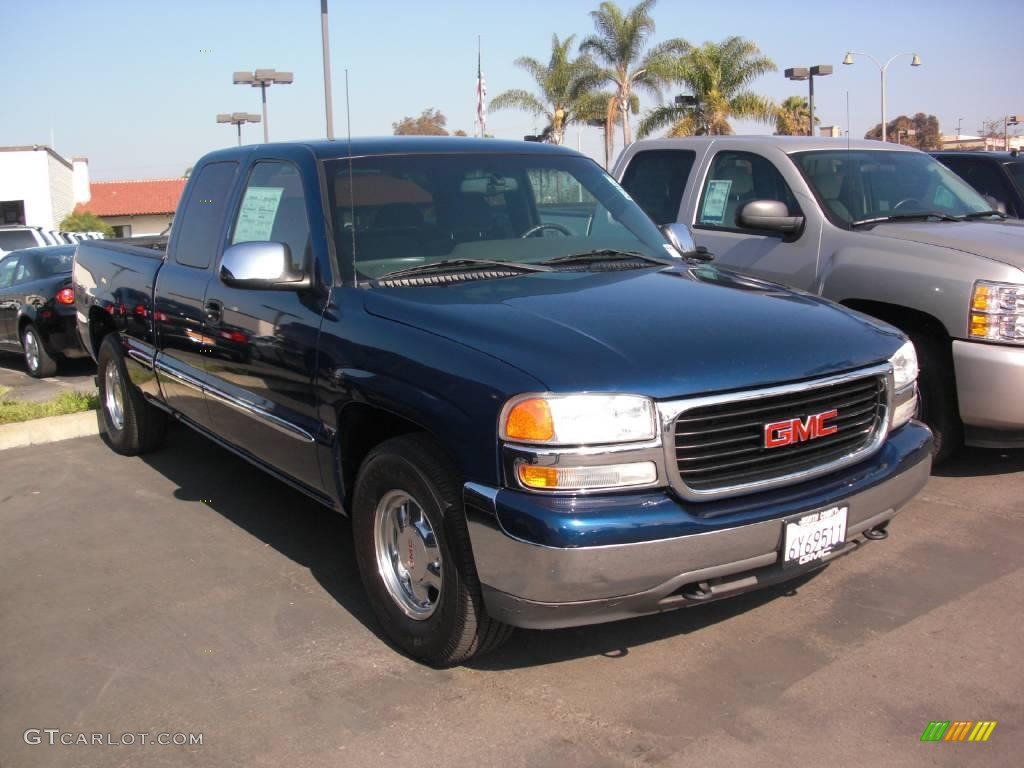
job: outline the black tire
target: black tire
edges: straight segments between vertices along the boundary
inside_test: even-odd
[[[909,333],[916,348],[920,370],[918,382],[919,390],[919,418],[928,425],[934,435],[933,464],[938,465],[955,454],[963,444],[963,427],[959,414],[954,370],[948,343],[943,343],[931,336],[920,333]]]
[[[353,502],[353,533],[358,564],[362,580],[373,610],[388,637],[408,655],[436,667],[456,665],[495,649],[509,637],[512,628],[488,617],[485,611],[463,511],[458,475],[445,459],[439,446],[426,435],[414,434],[390,439],[375,447],[365,459],[358,473]],[[441,585],[432,614],[427,618],[410,618],[392,595],[378,566],[375,523],[379,502],[394,490],[406,494],[418,504],[431,526],[441,557]]]
[[[22,330],[21,339],[27,370],[30,376],[37,378],[43,378],[52,376],[57,372],[58,362],[47,350],[40,335],[30,322]],[[35,353],[30,353],[31,349]]]
[[[98,376],[101,419],[108,442],[117,453],[130,456],[143,454],[161,447],[165,436],[167,417],[163,411],[146,402],[142,394],[130,381],[124,362],[124,355],[115,334],[108,334],[101,344],[98,356]],[[116,387],[119,393],[120,419],[113,412],[110,394],[118,401],[111,386]]]

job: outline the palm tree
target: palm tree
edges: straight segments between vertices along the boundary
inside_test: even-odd
[[[780,105],[775,119],[776,135],[798,135],[803,136],[812,135],[809,125],[810,121],[810,113],[808,100],[800,96],[790,96]]]
[[[730,119],[749,119],[769,123],[777,118],[778,108],[773,101],[750,90],[749,86],[757,77],[777,69],[773,61],[762,53],[752,41],[733,36],[719,43],[707,42],[700,47],[692,48],[677,58],[667,79],[686,86],[693,95],[695,104],[682,106],[664,105],[647,112],[637,129],[641,138],[667,126],[669,136],[732,134]]]
[[[582,112],[590,107],[588,100],[591,93],[599,82],[596,68],[590,58],[584,55],[573,59],[570,53],[576,36],[572,35],[561,41],[557,35],[553,35],[550,60],[546,65],[531,57],[519,57],[514,63],[529,73],[535,81],[539,91],[537,95],[518,89],[505,91],[494,98],[490,103],[491,110],[515,108],[529,112],[536,116],[543,115],[548,121],[547,132],[552,143],[563,144],[566,126],[575,122],[585,122],[589,117]]]
[[[651,11],[657,0],[642,0],[637,5],[625,13],[611,1],[602,2],[599,9],[590,13],[597,33],[584,39],[580,47],[581,52],[591,54],[604,66],[600,73],[601,79],[613,87],[615,98],[615,111],[621,120],[624,146],[628,146],[632,141],[629,113],[638,111],[638,100],[634,91],[635,86],[658,92],[675,58],[683,54],[690,46],[680,38],[667,41],[653,48],[645,54],[644,49],[648,39],[656,31]]]

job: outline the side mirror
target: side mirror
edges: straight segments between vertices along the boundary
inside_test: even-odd
[[[746,203],[741,209],[738,216],[741,227],[790,234],[797,232],[803,226],[804,218],[800,216],[790,216],[786,204],[780,201],[772,200],[756,200]]]
[[[311,279],[305,271],[295,269],[291,262],[290,248],[287,244],[275,242],[246,242],[230,246],[224,252],[219,273],[220,281],[228,286],[243,289],[296,291],[311,288]]]
[[[990,195],[986,194],[982,196],[990,206],[992,210],[997,211],[1005,216],[1007,213],[1007,207],[1005,203]]]
[[[707,249],[696,245],[692,232],[687,224],[675,222],[661,226],[660,230],[667,241],[687,258],[709,261],[714,257]]]

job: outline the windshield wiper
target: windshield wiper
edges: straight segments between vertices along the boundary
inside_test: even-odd
[[[963,220],[972,220],[974,219],[992,216],[997,216],[1001,219],[1005,219],[1008,217],[1001,212],[993,209],[989,210],[969,213],[962,217]]]
[[[613,249],[597,249],[553,258],[540,262],[543,265],[563,265],[577,263],[577,264],[614,261],[643,261],[654,265],[665,266],[672,266],[671,262],[645,255],[639,252]]]
[[[946,221],[962,221],[962,218],[945,213],[936,211],[924,211],[918,212],[896,213],[884,216],[870,218],[853,221],[850,226],[854,227],[872,224],[896,221],[931,218],[935,218]]]
[[[513,270],[525,273],[550,271],[550,268],[540,265],[506,261],[462,258],[463,259],[453,259],[419,265],[387,273],[377,278],[378,281],[431,274],[473,271],[491,269]]]

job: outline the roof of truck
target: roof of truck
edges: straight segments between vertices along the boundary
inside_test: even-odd
[[[913,147],[875,140],[797,136],[751,135],[737,135],[721,136],[708,136],[655,139],[644,140],[636,143],[637,149],[641,146],[648,149],[661,147],[666,148],[703,148],[710,144],[756,149],[775,148],[787,153],[792,153],[811,150],[877,150],[919,152]]]
[[[254,145],[271,151],[275,146],[284,147],[306,146],[320,159],[351,156],[355,157],[397,154],[445,154],[452,153],[547,154],[580,155],[576,151],[565,147],[536,142],[445,136],[390,136],[386,137],[370,137],[346,139],[285,142]],[[246,153],[255,147],[251,145],[221,150],[215,153],[219,158]]]

